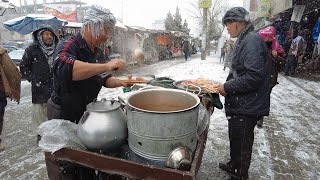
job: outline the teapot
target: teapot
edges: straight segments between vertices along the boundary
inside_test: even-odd
[[[128,134],[127,127],[127,118],[124,112],[121,107],[121,104],[113,99],[111,100],[107,100],[102,97],[101,101],[95,100],[86,106],[86,110],[80,120],[78,126],[77,134],[80,140],[83,144],[88,150],[104,152],[110,151],[114,150],[118,148],[124,143],[127,138]]]

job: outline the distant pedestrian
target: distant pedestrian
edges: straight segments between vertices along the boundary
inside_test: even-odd
[[[221,58],[223,62],[225,59],[226,50],[226,46],[227,40],[226,40],[221,49],[221,53],[220,60],[221,63]]]
[[[189,41],[184,41],[183,45],[183,49],[185,60],[186,61],[187,61],[189,57],[189,52],[190,54],[189,49]]]
[[[33,128],[35,133],[37,133],[37,129],[39,125],[47,120],[47,101],[50,97],[52,91],[53,81],[52,64],[53,64],[55,48],[58,42],[58,38],[55,34],[53,30],[49,28],[42,28],[33,32],[33,36],[34,42],[26,49],[21,62],[20,67],[21,73],[23,78],[27,79],[31,83],[32,99],[32,122]],[[37,142],[41,139],[40,135],[37,135]]]
[[[5,49],[1,47],[0,50],[0,151],[2,151],[5,149],[5,145],[3,144],[1,136],[3,128],[4,120],[4,116],[5,108],[7,104],[7,98],[9,98],[18,102],[19,104],[20,98],[20,82],[21,80],[19,71],[15,64],[14,64],[8,55]]]
[[[305,52],[306,46],[305,40],[303,37],[302,31],[297,37],[293,39],[290,47],[286,63],[285,68],[285,75],[289,75],[290,76],[294,75],[298,64],[298,59],[303,57]]]
[[[225,51],[226,54],[225,55],[224,67],[223,70],[224,70],[224,72],[226,67],[230,69],[231,68],[232,60],[233,52],[233,48],[234,40],[232,40],[236,38],[232,38],[232,39],[227,40]]]
[[[254,140],[254,129],[258,120],[262,117],[269,115],[270,107],[270,92],[271,70],[271,64],[268,58],[268,52],[265,44],[263,40],[257,33],[253,32],[254,27],[250,21],[248,12],[243,7],[234,7],[226,12],[222,20],[224,25],[226,26],[231,38],[238,37],[234,45],[234,52],[231,69],[225,83],[219,86],[219,93],[225,97],[225,111],[228,122],[228,127],[230,146],[230,154],[231,160],[226,163],[219,163],[219,168],[229,173],[232,179],[243,180],[248,179],[249,175],[248,173],[251,161],[252,148]]]

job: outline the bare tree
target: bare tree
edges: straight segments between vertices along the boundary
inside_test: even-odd
[[[211,8],[208,9],[208,15],[207,20],[208,24],[207,41],[207,48],[209,48],[210,42],[215,39],[216,41],[221,35],[223,30],[223,26],[221,21],[224,14],[230,7],[230,5],[228,1],[216,0],[212,0],[212,4]],[[197,25],[196,31],[201,33],[201,29],[203,24],[203,11],[198,6],[199,0],[195,0],[195,2],[192,2],[189,16],[194,19],[195,23],[196,21],[198,26]]]

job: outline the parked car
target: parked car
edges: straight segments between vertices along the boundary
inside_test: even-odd
[[[22,59],[23,55],[25,51],[24,49],[19,49],[17,50],[13,50],[7,54],[9,55],[9,56],[12,60],[17,66],[20,66],[20,63]]]
[[[14,50],[18,50],[18,48],[14,46],[7,45],[3,45],[2,47],[7,50],[8,53]]]

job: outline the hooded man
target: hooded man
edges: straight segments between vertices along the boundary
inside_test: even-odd
[[[111,36],[116,23],[116,19],[111,12],[107,9],[97,5],[92,5],[86,12],[83,19],[83,25],[80,33],[76,34],[73,38],[61,43],[57,48],[53,69],[54,79],[53,91],[51,97],[48,101],[48,119],[63,119],[78,123],[78,122],[86,109],[86,105],[92,102],[97,96],[103,86],[111,88],[127,85],[110,74],[114,71],[125,67],[125,61],[121,59],[113,59],[107,62],[102,51],[98,46],[106,42]]]
[[[54,57],[55,48],[58,42],[58,38],[52,29],[45,27],[37,30],[33,32],[33,36],[34,42],[28,47],[26,49],[21,61],[20,66],[20,70],[23,78],[28,80],[31,84],[32,98],[32,122],[35,133],[40,124],[47,120],[47,101],[50,97],[52,90],[52,78],[53,80],[52,71],[52,65]],[[40,136],[38,134],[38,141],[40,140]]]
[[[268,58],[269,56],[267,48],[262,38],[257,33],[253,32],[254,28],[250,21],[248,12],[243,7],[234,7],[226,12],[222,20],[232,38],[238,38],[234,44],[234,48],[232,60],[232,65],[229,74],[225,83],[219,86],[219,93],[225,97],[225,111],[228,122],[228,126],[230,146],[230,154],[231,160],[227,163],[219,163],[219,167],[230,174],[232,179],[248,179],[248,172],[251,160],[252,148],[254,137],[254,128],[257,122],[261,117],[269,115],[270,105],[270,95],[271,89],[270,85],[271,77],[271,64]]]

